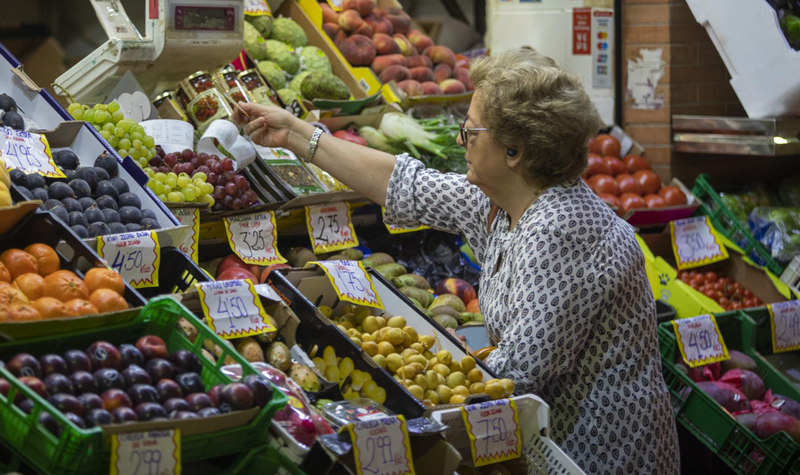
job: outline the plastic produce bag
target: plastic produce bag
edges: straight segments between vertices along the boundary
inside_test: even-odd
[[[794,256],[800,254],[800,208],[772,207],[758,206],[749,214],[749,225],[754,237],[768,249],[775,260],[784,265],[791,261]]]

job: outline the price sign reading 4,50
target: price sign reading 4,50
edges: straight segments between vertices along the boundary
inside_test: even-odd
[[[180,434],[178,429],[173,430],[160,430],[112,435],[111,464],[110,475],[181,475],[181,457]]]
[[[204,314],[209,325],[218,336],[227,339],[238,338],[276,331],[276,328],[272,326],[257,294],[253,283],[249,280],[231,280],[227,281],[209,282],[196,284],[198,289]]]
[[[231,249],[247,264],[266,266],[287,262],[277,251],[277,233],[274,213],[270,211],[224,218],[225,227]]]
[[[160,262],[160,247],[157,234],[153,231],[138,231],[136,232],[102,236],[98,237],[97,242],[99,255],[134,288],[158,287],[158,278]]]
[[[359,475],[415,475],[412,459],[410,443],[405,420],[402,416],[393,416],[362,422],[356,422],[342,429],[349,431],[353,445],[357,471]]]
[[[521,453],[521,439],[518,412],[514,401],[509,399],[503,399],[461,407],[461,411],[470,440],[471,451],[474,465],[478,467],[519,457]]]
[[[767,306],[770,314],[773,352],[785,352],[800,349],[800,301],[796,300],[774,303]]]
[[[0,142],[2,142],[0,153],[9,169],[18,169],[26,173],[37,173],[47,177],[64,178],[64,174],[56,165],[53,159],[49,144],[45,136],[38,134],[13,129],[6,127],[0,127]]]
[[[705,265],[727,259],[730,256],[710,222],[707,216],[699,216],[670,222],[672,237],[672,245],[678,269],[682,270]]]
[[[373,284],[371,279],[362,264],[357,261],[320,261],[310,262],[309,265],[314,264],[320,266],[327,276],[338,295],[340,300],[347,301],[355,304],[383,308],[382,303]]]
[[[728,351],[713,315],[701,315],[696,317],[674,320],[672,322],[682,356],[688,366],[695,367],[730,359]]]
[[[319,253],[336,251],[358,246],[358,241],[351,219],[349,206],[344,202],[305,206],[308,232],[314,252]]]

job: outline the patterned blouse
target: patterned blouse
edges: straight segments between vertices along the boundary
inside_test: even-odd
[[[446,174],[425,168],[421,162],[399,155],[387,191],[386,218],[390,223],[407,226],[423,225],[465,235],[482,269],[479,290],[479,299],[490,341],[497,346],[485,363],[502,378],[509,377],[516,383],[516,392],[537,394],[551,407],[551,434],[555,442],[588,474],[677,474],[680,466],[675,422],[670,405],[670,398],[662,376],[656,328],[655,305],[644,268],[644,257],[636,242],[633,228],[623,221],[580,180],[548,188],[524,214],[512,231],[508,215],[501,210],[487,231],[491,202],[479,188],[468,183],[464,175]]]

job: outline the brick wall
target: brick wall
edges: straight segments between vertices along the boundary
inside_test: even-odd
[[[658,110],[644,110],[631,107],[632,102],[629,97],[624,97],[623,128],[646,149],[645,156],[664,181],[668,181],[672,175],[670,168],[672,157],[671,134],[671,115],[678,114],[728,116],[747,116],[728,82],[730,78],[719,55],[704,28],[696,22],[685,0],[623,0],[623,94],[626,90],[628,60],[640,58],[640,49],[663,49],[664,73],[657,84],[656,93],[664,95],[664,107]]]

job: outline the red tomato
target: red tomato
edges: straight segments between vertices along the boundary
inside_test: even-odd
[[[629,173],[633,173],[640,170],[648,170],[651,168],[648,162],[643,157],[636,155],[627,155],[624,160],[626,166]]]
[[[752,298],[745,298],[742,304],[744,308],[750,308],[755,307],[755,305]]]
[[[763,301],[759,298],[758,297],[754,297],[752,298],[754,305],[755,306],[759,306],[763,305]]]
[[[653,172],[649,170],[640,170],[633,173],[634,178],[638,181],[644,195],[655,193],[657,192],[661,185],[660,178]]]
[[[733,310],[739,310],[743,308],[742,305],[742,303],[738,301],[735,301],[730,304],[730,309]]]
[[[619,141],[615,138],[609,135],[601,135],[597,137],[597,141],[599,142],[600,154],[604,156],[610,156],[618,158],[620,157],[621,147]]]
[[[691,287],[696,290],[700,291],[700,289],[701,285],[696,281],[691,281],[690,284]]]
[[[714,290],[706,290],[702,293],[706,296],[712,299],[716,299],[717,298],[716,293]]]
[[[714,282],[713,285],[714,290],[719,291],[721,292],[722,290],[722,284],[721,284],[718,282]]]
[[[610,168],[601,155],[594,154],[588,154],[588,163],[587,167],[588,173],[588,177],[600,174],[611,175],[611,171]]]
[[[620,196],[621,210],[624,212],[634,209],[639,209],[646,208],[646,205],[644,201],[641,196],[631,193],[625,193]]]
[[[589,152],[591,153],[598,154],[600,153],[600,149],[599,144],[598,137],[594,137],[589,139],[588,144]]]
[[[663,199],[659,195],[655,194],[648,194],[643,197],[648,208],[661,208],[667,205],[666,204]]]
[[[627,170],[625,164],[618,158],[610,156],[603,157],[605,161],[608,165],[610,169],[612,176],[616,176],[623,173],[626,173]]]
[[[620,193],[619,187],[616,181],[612,176],[605,174],[598,174],[589,178],[589,187],[597,194],[606,193],[618,196]]]
[[[679,271],[677,275],[677,277],[678,279],[683,281],[684,280],[688,277],[688,272],[686,271]]]
[[[744,297],[747,298],[753,298],[754,296],[753,292],[752,291],[748,289],[744,289],[743,292]]]
[[[687,199],[685,194],[678,187],[670,186],[665,186],[660,189],[658,193],[665,201],[667,204],[667,206],[674,206],[683,205],[687,203]]]
[[[698,287],[703,287],[705,284],[705,282],[702,276],[697,276],[692,279],[692,284],[697,284]]]
[[[730,303],[730,302],[726,297],[723,297],[719,298],[718,302],[723,308],[727,307]]]
[[[620,206],[620,202],[617,196],[607,193],[602,193],[598,194],[599,197],[600,198],[610,206],[611,206],[615,208],[619,208]]]
[[[713,282],[717,282],[718,281],[718,277],[716,273],[712,271],[710,271],[705,273],[705,277],[707,281]]]
[[[633,193],[641,196],[641,188],[637,180],[631,175],[626,173],[623,173],[616,176],[616,179],[621,193]]]

